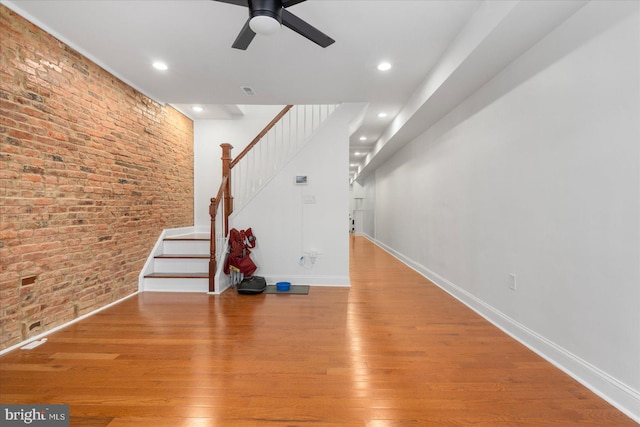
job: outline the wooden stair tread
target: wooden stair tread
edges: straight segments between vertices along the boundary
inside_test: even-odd
[[[207,271],[207,273],[151,273],[144,276],[146,278],[205,278],[209,279],[209,275]]]

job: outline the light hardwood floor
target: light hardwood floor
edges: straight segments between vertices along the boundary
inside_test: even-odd
[[[274,295],[242,296],[229,291],[222,295],[143,293],[49,336],[48,342],[30,351],[16,350],[0,358],[0,403],[70,403],[72,426],[140,426],[169,427],[202,426],[450,426],[637,426],[633,421],[556,368],[516,342],[412,270],[361,237],[351,237],[351,288],[312,287],[308,296]]]

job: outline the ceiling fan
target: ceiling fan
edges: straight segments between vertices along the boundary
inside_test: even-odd
[[[241,6],[248,7],[249,11],[249,18],[244,25],[232,46],[234,48],[245,51],[257,33],[265,35],[272,34],[278,31],[282,24],[306,38],[324,48],[334,43],[333,39],[290,12],[286,8],[307,0],[213,0],[216,1]]]

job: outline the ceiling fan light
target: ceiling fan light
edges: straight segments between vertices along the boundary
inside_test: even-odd
[[[271,35],[276,33],[280,30],[281,26],[280,22],[276,19],[269,16],[262,15],[258,15],[251,18],[249,25],[251,29],[256,33],[262,35]]]

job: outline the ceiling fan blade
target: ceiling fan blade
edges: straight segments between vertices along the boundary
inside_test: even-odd
[[[233,44],[232,47],[238,49],[242,50],[246,50],[256,34],[249,26],[249,20],[247,20],[244,25]]]
[[[282,24],[315,43],[324,48],[328,47],[336,41],[301,19],[284,9],[282,11]]]
[[[282,6],[285,8],[289,7],[302,2],[307,1],[305,0],[283,0],[282,2]]]
[[[249,5],[249,0],[212,0],[215,1],[241,6],[248,7]]]

